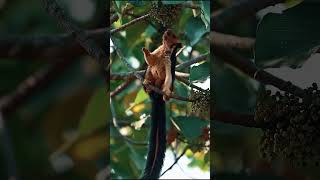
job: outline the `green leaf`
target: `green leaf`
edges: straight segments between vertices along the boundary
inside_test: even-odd
[[[180,83],[182,82],[175,81],[174,84],[174,91],[181,96],[186,97],[188,96],[188,91],[189,93],[188,87],[184,84]]]
[[[179,1],[169,0],[162,0],[162,3],[165,4],[169,5],[172,4],[170,5],[176,4],[180,4],[184,2],[185,1],[179,0],[181,1],[177,0]]]
[[[285,5],[289,8],[291,8],[299,4],[305,0],[286,0],[285,3]]]
[[[273,67],[288,66],[294,68],[301,67],[304,61],[309,58],[311,54],[315,52],[319,48],[320,40],[320,24],[316,23],[320,16],[319,5],[315,4],[305,4],[303,3],[285,11],[281,14],[273,14],[271,13],[264,16],[259,25],[257,30],[255,52],[255,61],[258,66],[263,67]]]
[[[147,99],[148,99],[148,95],[144,90],[142,87],[137,94],[137,95],[134,102],[135,104],[139,104]]]
[[[188,37],[190,44],[190,46],[194,46],[202,37],[203,35],[209,31],[210,30],[206,28],[201,19],[202,18],[197,17],[195,18],[191,18],[187,21],[186,28],[186,36]]]
[[[210,75],[210,65],[208,61],[205,62],[197,66],[192,66],[190,70],[190,76],[189,78],[191,82],[196,81],[203,81],[207,79]]]
[[[214,99],[215,107],[217,111],[224,112],[232,112],[250,114],[254,113],[254,108],[256,103],[255,90],[252,82],[248,80],[248,78],[239,74],[232,69],[226,66],[222,66],[219,71],[215,73],[214,83],[212,83],[214,95]]]
[[[182,133],[188,140],[188,141],[192,141],[199,137],[201,134],[202,136],[203,128],[206,127],[209,123],[209,121],[201,119],[197,117],[177,116],[179,117],[174,117],[173,120],[175,124]]]
[[[79,127],[79,132],[80,136],[83,136],[88,135],[98,129],[105,127],[107,123],[107,118],[110,118],[109,106],[107,94],[105,88],[99,88],[94,94],[91,98],[89,102],[85,113],[80,122]]]
[[[204,23],[206,28],[208,28],[210,23],[210,1],[206,0],[202,0],[201,3],[201,10],[202,10],[201,14],[201,18],[203,22]]]
[[[119,0],[114,1],[115,3],[115,7],[117,12],[121,14],[122,7],[125,2],[126,1]]]

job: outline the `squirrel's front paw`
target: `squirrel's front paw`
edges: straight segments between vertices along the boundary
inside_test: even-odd
[[[163,98],[164,101],[168,101],[170,98],[172,91],[168,88],[163,88],[164,95]]]

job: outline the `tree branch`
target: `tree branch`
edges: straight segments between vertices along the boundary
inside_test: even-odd
[[[133,75],[142,82],[143,82],[144,78],[139,72],[135,71],[133,67],[129,64],[127,60],[122,54],[116,46],[115,44],[115,49],[118,55],[125,63],[127,67],[131,70],[132,70]],[[165,95],[163,91],[156,87],[150,84],[145,84],[143,85],[157,93],[164,95]],[[183,101],[187,101],[192,102],[193,100],[189,98],[183,97],[173,94],[172,94],[168,97]]]
[[[115,33],[119,32],[132,25],[136,24],[136,23],[145,19],[151,15],[147,14],[145,15],[144,15],[138,18],[133,19],[133,20],[125,24],[124,24],[121,26],[115,29],[112,29],[110,32],[111,36],[112,35]]]
[[[211,29],[215,31],[218,31],[223,32],[226,26],[240,20],[240,19],[253,15],[260,10],[269,6],[275,5],[276,4],[285,2],[285,0],[243,0],[230,7],[223,10],[222,12],[211,18]]]
[[[126,80],[127,81],[117,87],[115,90],[110,93],[110,97],[114,97],[115,96],[121,92],[125,89],[133,82],[133,78],[130,78]]]
[[[201,92],[205,92],[205,90],[193,84],[186,79],[182,77],[176,76],[176,79],[180,81],[190,87],[198,90]]]
[[[212,45],[216,45],[225,47],[234,48],[244,49],[248,49],[252,50],[254,48],[255,40],[254,38],[242,37],[220,33],[219,32],[211,31],[210,34],[210,40]]]
[[[4,115],[6,115],[16,110],[27,98],[31,97],[34,93],[39,91],[44,88],[55,78],[56,78],[75,61],[75,59],[65,60],[67,59],[63,59],[59,61],[58,61],[51,65],[47,68],[42,69],[36,72],[32,75],[19,84],[17,88],[11,93],[0,98],[0,111],[4,113]]]
[[[212,120],[230,124],[243,126],[248,127],[260,128],[263,126],[257,123],[254,119],[254,115],[244,114],[240,114],[229,112],[216,112],[216,110],[213,114],[213,111],[211,115]]]
[[[141,70],[139,71],[135,71],[123,73],[111,73],[110,75],[110,79],[113,80],[126,80],[132,78],[136,79],[137,77],[133,74],[137,73],[141,75],[142,76],[143,76],[146,70]],[[175,75],[178,77],[182,77],[184,78],[189,77],[189,74],[176,71],[175,70]]]
[[[183,157],[187,150],[189,146],[186,146],[183,150],[183,151],[175,160],[173,164],[160,175],[160,178],[162,176],[170,170],[172,169],[175,164],[177,164],[181,157]]]
[[[86,50],[88,54],[94,58],[100,65],[103,71],[109,71],[109,60],[108,56],[105,51],[99,46],[93,38],[89,37],[87,33],[80,28],[70,22],[66,16],[64,14],[62,9],[57,3],[55,0],[43,0],[44,2],[45,8],[48,13],[52,16],[56,18],[61,25],[65,30],[66,32],[71,33],[81,46]]]
[[[13,35],[0,38],[0,58],[7,58],[34,59],[44,59],[67,58],[73,58],[81,55],[87,53],[78,43],[74,41],[73,34],[71,33],[63,33],[65,34],[49,35]],[[103,29],[98,29],[86,31],[87,35],[95,39],[100,43],[106,43],[107,36],[109,29],[105,28]]]
[[[189,61],[187,61],[183,63],[176,66],[176,70],[181,70],[192,65],[193,64],[198,63],[207,59],[208,58],[208,54],[210,53],[205,53],[207,54],[203,54],[197,57],[196,57]]]
[[[288,81],[285,81],[263,70],[258,69],[255,65],[254,63],[249,60],[244,58],[236,53],[230,49],[223,47],[217,46],[213,46],[213,54],[221,58],[227,63],[237,68],[250,77],[266,85],[271,85],[278,88],[278,89],[289,92],[298,96],[302,98],[304,98],[305,94],[303,90],[299,87],[295,85]]]

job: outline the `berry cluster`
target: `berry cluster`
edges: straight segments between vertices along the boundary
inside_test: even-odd
[[[181,5],[165,5],[161,3],[157,3],[155,2],[151,4],[150,15],[150,16],[158,22],[162,24],[163,24],[164,27],[170,27],[178,18],[180,14],[182,7]]]
[[[191,98],[195,100],[192,103],[191,108],[193,113],[199,114],[203,115],[208,113],[210,109],[210,89],[208,89],[202,92],[200,91],[193,91]]]
[[[318,90],[317,84],[313,82],[312,87],[305,89],[305,98],[301,98],[291,94],[287,93],[282,94],[278,92],[271,96],[271,91],[265,91],[258,99],[257,107],[255,115],[255,120],[258,123],[263,125],[263,133],[260,144],[260,150],[263,157],[269,160],[280,158],[287,160],[297,166],[304,166],[312,164],[318,166],[320,162],[320,123],[319,119],[320,115],[320,90]]]

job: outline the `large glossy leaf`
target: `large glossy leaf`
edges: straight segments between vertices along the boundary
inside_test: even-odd
[[[252,83],[246,77],[239,74],[232,69],[227,67],[221,67],[224,68],[220,71],[215,73],[215,77],[213,85],[215,108],[219,111],[228,112],[245,113],[247,114],[255,112],[253,108],[255,105],[255,90]]]
[[[320,24],[316,23],[320,17],[319,4],[306,3],[302,3],[285,11],[281,14],[274,14],[272,13],[265,15],[259,24],[256,37],[255,56],[255,61],[258,66],[263,67],[272,67],[289,66],[293,68],[300,67],[306,59],[319,48],[320,38]]]
[[[201,3],[201,10],[202,10],[201,14],[201,18],[207,29],[209,27],[210,23],[210,0],[202,0]]]
[[[190,141],[192,141],[199,137],[202,133],[203,132],[203,128],[207,126],[209,123],[210,122],[196,117],[179,116],[173,118],[174,122],[178,127],[178,128],[186,138]]]
[[[192,66],[190,70],[190,81],[203,81],[207,79],[210,75],[210,66],[209,62],[205,61],[207,62],[205,62],[196,66]]]
[[[201,19],[201,18],[196,17],[198,18],[189,18],[188,22],[187,22],[185,30],[186,32],[186,36],[187,36],[189,40],[190,46],[194,46],[202,37],[203,35],[209,31],[209,29],[206,29],[206,28]]]
[[[79,131],[80,135],[84,136],[89,134],[93,132],[98,129],[105,127],[107,123],[107,119],[110,115],[109,110],[109,106],[107,94],[105,88],[99,88],[95,93],[90,100],[86,111],[83,117],[80,122],[79,127]]]

